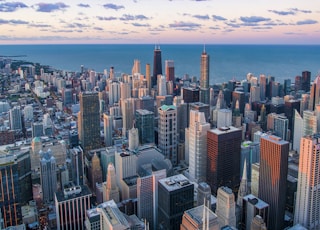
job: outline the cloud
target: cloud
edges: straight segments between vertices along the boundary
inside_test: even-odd
[[[13,12],[17,10],[18,9],[24,8],[28,8],[29,7],[25,4],[21,2],[5,2],[0,4],[0,12]]]
[[[135,15],[125,14],[119,19],[123,21],[139,20],[148,20],[149,18],[143,15]]]
[[[90,8],[90,5],[89,4],[85,4],[81,3],[77,5],[77,6],[85,8]]]
[[[192,17],[202,20],[209,20],[210,19],[208,15],[193,15]]]
[[[240,17],[240,20],[245,23],[257,23],[265,21],[269,21],[272,19],[268,18],[267,18],[259,16],[251,16],[249,17]]]
[[[93,27],[93,29],[99,31],[103,31],[104,29],[100,27]]]
[[[29,22],[21,20],[10,20],[0,19],[0,25],[3,24],[18,25],[24,25],[29,24]]]
[[[179,21],[181,22],[175,22],[171,24],[168,25],[170,26],[168,27],[173,28],[177,30],[181,30],[188,31],[195,30],[201,27],[201,25],[196,23],[189,22],[185,22]]]
[[[53,27],[51,25],[47,24],[36,24],[32,23],[34,24],[29,24],[29,27],[42,28],[48,28]]]
[[[310,19],[306,19],[308,20],[299,21],[295,24],[298,25],[304,25],[313,24],[317,24],[318,22],[318,21]]]
[[[304,14],[312,13],[312,11],[310,10],[301,10],[297,8],[291,8],[285,11],[273,10],[268,10],[269,12],[284,16],[291,15],[296,15],[298,13],[306,13]]]
[[[233,23],[226,22],[225,24],[228,26],[235,28],[240,28],[240,25],[236,23],[231,22]]]
[[[107,4],[104,4],[103,7],[107,9],[117,10],[126,8],[122,5],[118,5],[110,3]]]
[[[290,32],[286,32],[282,34],[289,35],[306,35],[304,33]]]
[[[85,28],[90,27],[88,25],[80,23],[71,23],[73,24],[68,24],[65,26],[63,27],[68,28]]]
[[[270,26],[255,26],[257,27],[252,27],[253,30],[268,30],[273,28]]]
[[[295,15],[296,13],[297,12],[290,10],[292,11],[285,11],[271,10],[267,10],[270,12],[280,15],[285,15],[283,16],[290,15]]]
[[[213,27],[209,27],[209,29],[214,30],[220,30],[220,27],[216,26],[211,26]]]
[[[133,26],[138,27],[150,27],[150,24],[146,24],[136,23],[132,23]]]
[[[115,17],[109,17],[97,16],[97,19],[103,21],[110,21],[118,19]]]
[[[69,6],[61,2],[57,2],[59,3],[39,3],[35,5],[36,7],[36,11],[41,12],[51,12],[61,10],[63,10],[69,7]]]
[[[223,21],[227,20],[227,19],[221,16],[216,15],[212,15],[213,19],[213,20],[218,21]]]

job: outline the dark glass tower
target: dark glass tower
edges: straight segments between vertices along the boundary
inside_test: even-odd
[[[78,115],[78,126],[79,138],[82,147],[85,152],[94,149],[101,147],[100,134],[100,121],[99,102],[98,93],[94,92],[86,92],[80,94],[80,111]]]
[[[207,104],[209,104],[209,60],[210,62],[209,56],[204,49],[201,55],[201,59],[200,74],[200,102]]]
[[[232,126],[228,127],[222,127],[218,129],[213,129],[207,132],[207,138],[207,178],[207,182],[210,186],[214,195],[217,195],[218,188],[222,186],[226,186],[230,188],[235,192],[238,190],[240,183],[240,161],[241,149],[242,131],[239,129]]]
[[[152,86],[158,85],[157,84],[157,77],[159,74],[162,75],[162,67],[161,52],[159,44],[158,46],[155,46],[154,55],[153,65],[153,69]]]

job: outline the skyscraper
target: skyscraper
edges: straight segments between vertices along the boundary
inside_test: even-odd
[[[207,146],[207,131],[210,130],[210,124],[206,122],[204,113],[194,110],[190,110],[190,121],[188,131],[188,146],[185,147],[189,149],[189,172],[191,177],[197,182],[202,182],[206,180],[206,174],[207,158],[206,154]]]
[[[285,204],[286,198],[286,186],[287,180],[288,162],[289,146],[289,142],[283,140],[279,137],[271,135],[269,136],[261,136],[260,141],[260,159],[259,182],[259,193],[258,197],[270,205],[269,220],[269,224],[268,228],[271,229],[278,230],[283,229],[284,225]]]
[[[316,105],[320,103],[320,74],[319,77],[318,75],[311,86],[310,91],[309,111],[310,109],[312,112],[315,108],[315,104]]]
[[[226,225],[232,226],[233,227],[237,227],[236,224],[235,206],[236,206],[234,195],[231,189],[227,187],[222,186],[221,188],[220,186],[217,192],[217,200],[216,215],[218,216],[220,228]]]
[[[159,180],[158,187],[158,200],[159,198],[158,207],[158,229],[165,229],[169,230],[180,229],[180,225],[182,221],[183,212],[194,207],[193,206],[194,186],[185,176],[181,174]]]
[[[108,167],[108,171],[106,185],[105,197],[104,202],[106,201],[113,200],[117,203],[120,201],[120,194],[119,189],[116,183],[116,178],[114,165],[111,163],[109,163]]]
[[[320,134],[314,134],[316,135],[306,136],[301,138],[300,147],[299,169],[298,176],[298,182],[296,200],[294,222],[296,224],[301,224],[306,228],[311,230],[320,228],[320,210],[319,206],[320,202],[320,179],[320,171],[318,163],[320,159]]]
[[[135,121],[136,127],[137,129],[138,127],[139,137],[139,141],[141,145],[153,143],[155,142],[154,137],[154,113],[150,111],[146,110],[139,109],[135,111],[135,115],[136,123]]]
[[[153,68],[152,86],[153,87],[157,85],[157,77],[159,74],[162,75],[162,65],[161,52],[159,44],[158,47],[156,44],[154,51]]]
[[[229,127],[222,127],[218,129],[213,129],[207,132],[207,138],[207,178],[207,182],[210,186],[214,195],[216,195],[218,188],[222,186],[226,186],[230,188],[236,192],[240,184],[240,159],[241,149],[242,131],[239,129],[231,126]]]
[[[172,60],[166,60],[165,63],[165,70],[166,80],[167,82],[171,81],[174,82],[175,78],[174,80],[175,76],[174,61]]]
[[[41,157],[40,164],[41,182],[43,197],[43,202],[45,203],[49,203],[49,202],[54,200],[54,194],[57,190],[57,181],[56,164],[56,160],[52,153],[50,149],[48,151],[44,152],[40,152]]]
[[[112,146],[113,144],[113,120],[114,120],[112,115],[108,115],[104,113],[103,115],[104,127],[104,142],[106,147]]]
[[[22,129],[22,116],[21,111],[19,106],[15,106],[15,107],[9,110],[10,129],[13,130],[21,131]]]
[[[82,148],[86,151],[98,148],[101,146],[100,135],[100,121],[99,104],[98,93],[92,92],[84,92],[80,94],[80,111],[78,114],[78,127],[79,139],[81,143]]]
[[[312,72],[307,71],[303,71],[302,74],[302,79],[300,80],[302,80],[301,84],[302,82],[301,86],[302,90],[305,90],[303,91],[308,92],[310,89],[311,73]]]
[[[205,47],[201,55],[200,72],[200,102],[207,104],[209,104],[209,76],[209,65],[210,60],[209,56],[206,52]]]
[[[162,105],[158,110],[159,115],[158,126],[158,146],[164,156],[170,160],[173,165],[177,165],[177,111],[176,107],[172,105],[168,106],[166,105]]]

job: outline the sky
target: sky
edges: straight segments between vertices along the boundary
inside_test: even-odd
[[[188,0],[74,0],[55,1],[33,0],[21,0],[14,1],[0,0],[0,44],[320,44],[320,1],[316,0]]]

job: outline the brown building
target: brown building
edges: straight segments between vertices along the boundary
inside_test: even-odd
[[[268,228],[270,229],[279,230],[284,228],[285,203],[286,201],[286,186],[287,180],[288,164],[289,142],[283,140],[279,137],[271,135],[269,136],[262,136],[260,140],[260,158],[259,181],[259,189],[258,198],[264,201],[269,204],[269,223]]]
[[[5,131],[1,131],[0,134],[0,145],[2,145],[13,144],[15,141],[15,135],[13,130],[7,130]]]
[[[222,186],[226,186],[230,188],[235,192],[238,190],[240,183],[240,161],[241,149],[242,131],[239,129],[232,126],[228,127],[223,127],[210,130],[207,135],[207,152],[208,156],[207,171],[207,182],[210,186],[214,195],[217,195],[218,188]]]

